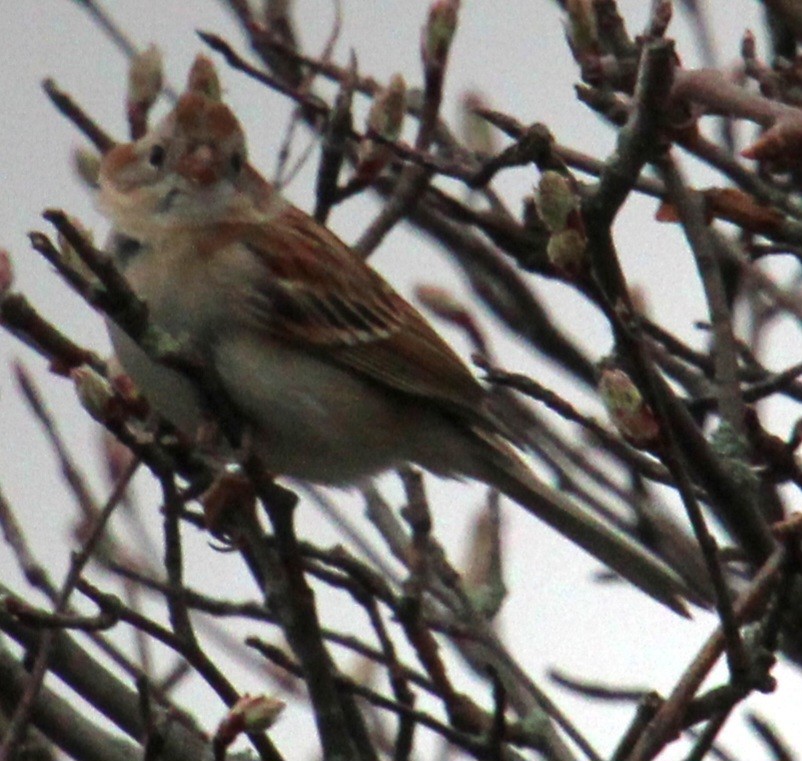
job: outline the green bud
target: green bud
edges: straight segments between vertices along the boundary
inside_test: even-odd
[[[162,63],[161,51],[154,45],[150,45],[147,49],[133,57],[130,63],[128,74],[128,92],[127,96],[128,102],[147,109],[153,104],[160,94],[163,82]]]
[[[222,100],[222,87],[215,67],[211,59],[203,54],[198,54],[194,60],[188,76],[186,88],[186,92],[194,92],[203,95],[212,100],[217,101]]]
[[[77,176],[85,185],[91,189],[96,189],[98,186],[98,180],[101,158],[95,149],[80,147],[74,150],[72,158],[73,162],[73,168]]]
[[[435,0],[430,7],[427,22],[423,29],[422,44],[422,56],[426,66],[444,66],[456,30],[459,10],[460,0]]]
[[[114,398],[114,391],[108,381],[96,371],[88,365],[82,365],[70,371],[70,376],[74,383],[80,403],[85,410],[95,419],[101,422],[106,420],[110,406]]]
[[[593,5],[593,0],[567,0],[565,6],[568,15],[567,20],[567,33],[572,49],[577,56],[596,52],[598,48],[598,32],[595,11]]]
[[[372,103],[367,120],[368,130],[389,140],[397,140],[400,134],[406,109],[406,84],[402,74],[394,74],[391,78],[389,84],[376,95]]]
[[[560,232],[552,234],[548,240],[546,252],[549,260],[556,269],[570,275],[577,275],[585,270],[587,266],[586,248],[587,241],[584,235],[578,231],[571,228],[567,228]]]
[[[658,422],[653,412],[628,374],[620,368],[606,367],[602,371],[598,385],[598,389],[603,403],[612,422],[623,437],[634,446],[645,447],[655,444],[659,438],[660,430]]]
[[[579,201],[568,177],[558,171],[548,170],[541,175],[535,197],[537,209],[543,221],[551,232],[562,232],[566,227],[569,216],[572,212],[579,210]]]

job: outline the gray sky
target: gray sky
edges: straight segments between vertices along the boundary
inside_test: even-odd
[[[88,195],[72,177],[69,155],[82,138],[45,100],[39,81],[50,75],[116,136],[124,137],[125,60],[73,1],[41,0],[28,3],[5,3],[0,18],[0,91],[4,102],[0,115],[0,244],[11,251],[16,269],[16,287],[77,340],[105,352],[108,346],[101,320],[71,293],[27,245],[26,231],[43,227],[41,209],[58,206],[79,217],[102,241],[106,228]],[[702,613],[692,622],[680,621],[634,591],[591,583],[595,565],[576,548],[508,505],[504,510],[507,575],[510,596],[500,622],[514,653],[533,677],[545,684],[544,672],[553,665],[584,677],[669,691],[715,623]],[[560,141],[592,153],[612,150],[612,132],[574,99],[575,68],[562,36],[559,14],[548,0],[465,0],[450,67],[444,113],[454,119],[458,95],[470,86],[485,92],[493,106],[525,121],[545,121]],[[10,375],[0,371],[0,485],[20,516],[37,555],[54,569],[65,569],[69,551],[64,540],[77,515],[36,425],[23,406]],[[704,316],[693,263],[675,230],[653,224],[654,203],[638,203],[624,213],[615,230],[628,276],[643,286],[656,317],[687,336],[693,320]],[[418,39],[428,2],[421,0],[342,0],[345,21],[335,57],[344,62],[351,47],[357,52],[360,70],[384,81],[399,70],[412,85],[419,83]],[[231,18],[215,0],[108,2],[107,6],[138,47],[154,41],[163,49],[168,80],[180,87],[193,56],[203,49],[194,29],[214,30],[244,49]],[[105,491],[96,457],[96,428],[78,407],[70,383],[49,374],[37,357],[0,331],[0,364],[19,358],[35,374],[66,438],[100,496]],[[229,101],[247,127],[252,163],[270,175],[287,125],[287,107],[283,100],[218,62]],[[462,294],[465,285],[440,251],[401,228],[382,245],[373,262],[402,293],[421,282],[439,282]],[[437,531],[456,561],[462,559],[468,521],[483,493],[474,486],[432,483]],[[190,536],[187,579],[222,595],[237,586],[237,597],[257,597],[234,558],[211,552],[203,535]],[[602,320],[563,286],[535,282],[561,318],[570,313],[574,334],[596,359],[610,350],[610,336]],[[578,700],[554,688],[550,692],[605,754],[629,722],[632,708],[608,708]],[[759,25],[755,2],[713,0],[713,19],[723,61],[736,57],[743,28]],[[305,50],[321,51],[332,22],[332,5],[326,0],[298,0],[296,13]],[[561,374],[530,356],[511,336],[497,330],[493,338],[506,366],[532,373],[545,383],[560,384]],[[775,695],[750,698],[749,707],[776,718],[802,694],[800,673],[779,667],[780,689]],[[355,240],[378,208],[373,200],[359,199],[335,211],[331,225],[347,241]],[[272,734],[282,750],[291,750],[312,728],[307,713],[292,705]],[[312,506],[303,506],[300,513],[302,532],[326,545],[339,540]],[[207,689],[191,688],[180,693],[188,701],[203,701],[199,718],[211,730],[223,709]],[[308,210],[312,196],[315,155],[286,192],[293,201]],[[499,185],[515,206],[537,180],[533,172],[521,170],[504,177]],[[736,719],[722,738],[745,759],[752,744]],[[160,524],[154,487],[144,475],[137,484],[152,515],[153,534],[157,537]],[[336,626],[348,627],[340,598],[322,597],[323,615]],[[673,28],[685,66],[697,63],[693,47],[680,18]],[[6,547],[0,544],[0,577],[23,589]],[[620,2],[633,30],[643,23],[647,2]],[[265,688],[259,675],[236,671],[237,687],[254,692]],[[779,721],[787,739],[802,746],[799,721]],[[799,414],[779,409],[780,433]],[[445,333],[463,356],[469,350],[461,336]],[[594,400],[581,396],[578,401],[594,414],[600,411]],[[335,494],[341,501],[355,503],[354,520],[363,521],[356,499]],[[489,689],[479,685],[472,693],[487,705]],[[400,493],[393,478],[382,482],[390,496]],[[296,146],[302,148],[309,138],[301,130]]]

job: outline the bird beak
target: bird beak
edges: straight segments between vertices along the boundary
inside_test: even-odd
[[[176,167],[177,172],[192,184],[203,187],[207,187],[215,183],[221,176],[218,153],[209,144],[202,144],[183,154]]]

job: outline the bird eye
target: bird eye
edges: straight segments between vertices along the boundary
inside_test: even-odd
[[[151,149],[149,156],[149,163],[157,169],[161,167],[164,162],[166,154],[164,147],[162,145],[156,144]]]
[[[236,152],[231,155],[230,164],[232,169],[235,174],[239,174],[243,167],[243,157],[241,153]]]

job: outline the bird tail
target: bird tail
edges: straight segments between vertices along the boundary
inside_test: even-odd
[[[484,472],[476,476],[493,486],[627,580],[659,602],[685,617],[691,617],[683,600],[696,598],[681,577],[663,561],[617,527],[604,521],[570,501],[538,478],[523,462],[509,445],[497,437],[476,431],[489,447],[482,447]]]

